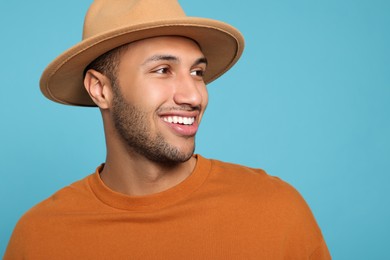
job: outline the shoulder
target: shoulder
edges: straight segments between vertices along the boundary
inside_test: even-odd
[[[228,185],[230,184],[234,189],[244,189],[248,193],[256,193],[260,195],[266,195],[268,198],[273,197],[286,197],[290,199],[301,199],[300,195],[295,188],[278,177],[270,175],[262,169],[249,167],[237,164],[219,161],[220,160],[210,160],[212,165],[211,178],[214,178],[224,182]]]
[[[37,204],[25,213],[24,218],[30,218],[44,214],[48,214],[48,212],[60,212],[69,210],[69,207],[73,209],[77,208],[78,203],[85,200],[89,200],[91,196],[91,190],[89,187],[88,181],[91,176],[88,176],[82,179],[60,189],[46,199]]]
[[[80,202],[83,204],[89,200],[91,200],[90,190],[88,186],[88,177],[85,178],[59,190],[49,197],[34,206],[25,213],[18,221],[13,231],[7,250],[7,252],[15,253],[17,251],[21,252],[30,249],[24,248],[34,244],[34,241],[40,238],[40,236],[44,236],[45,232],[52,232],[59,223],[59,216],[63,216],[71,210],[73,211],[81,209]]]
[[[240,208],[253,212],[262,216],[266,215],[269,217],[277,217],[285,226],[311,224],[317,230],[317,225],[313,215],[308,205],[302,196],[293,186],[279,178],[268,174],[263,170],[230,163],[223,162],[216,160],[211,160],[212,168],[209,180],[209,187],[213,187],[215,193],[224,194]],[[218,191],[215,187],[219,187]]]
[[[226,212],[233,211],[236,216],[242,216],[242,225],[249,221],[251,229],[264,232],[268,234],[272,234],[272,239],[280,238],[274,241],[283,241],[292,246],[287,249],[297,255],[304,251],[306,255],[322,254],[327,252],[326,246],[323,240],[321,231],[308,205],[302,196],[293,186],[277,177],[269,175],[263,170],[230,163],[223,162],[216,160],[211,160],[212,168],[208,186],[224,200],[221,204],[225,203],[228,206]],[[236,217],[236,223],[240,223],[240,218]],[[259,236],[259,240],[264,239]]]

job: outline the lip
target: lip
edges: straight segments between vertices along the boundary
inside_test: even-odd
[[[199,112],[197,111],[180,111],[176,113],[172,113],[172,110],[170,113],[160,114],[159,116],[162,122],[169,127],[169,128],[175,135],[185,137],[193,137],[197,133],[199,124],[198,125],[197,119],[198,121]],[[166,117],[175,117],[173,116],[182,117],[194,117],[194,122],[190,125],[186,125],[178,123],[171,123],[164,121],[165,116]]]

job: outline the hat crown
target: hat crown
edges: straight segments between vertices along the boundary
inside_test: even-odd
[[[91,5],[87,12],[84,23],[83,38],[84,39],[124,27],[156,21],[166,20],[185,17],[186,16],[183,10],[177,0],[95,0]]]

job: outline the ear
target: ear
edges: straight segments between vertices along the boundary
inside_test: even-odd
[[[112,98],[111,83],[109,79],[104,75],[96,70],[91,69],[86,72],[84,79],[84,86],[87,91],[89,95],[96,105],[102,109],[106,109],[110,107],[111,102]]]

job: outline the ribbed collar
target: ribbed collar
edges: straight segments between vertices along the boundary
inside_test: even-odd
[[[94,174],[89,177],[89,184],[96,197],[104,203],[114,208],[132,211],[151,211],[161,209],[185,199],[202,185],[207,178],[211,169],[211,161],[202,157],[199,155],[195,155],[197,162],[192,174],[179,184],[165,191],[145,196],[130,196],[113,191],[104,184],[100,177],[100,172],[104,165],[99,166]]]

